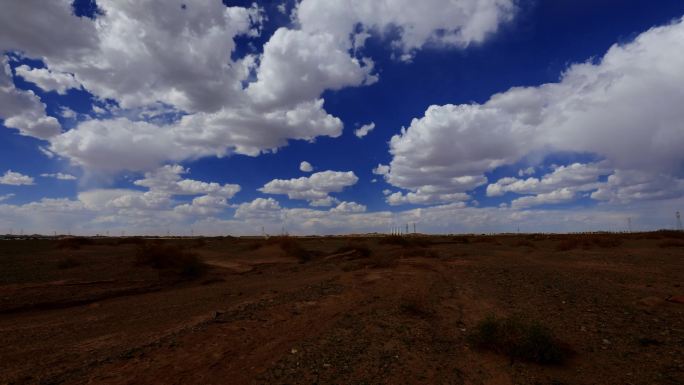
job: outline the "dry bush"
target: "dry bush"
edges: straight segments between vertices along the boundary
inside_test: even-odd
[[[518,239],[514,244],[515,247],[523,247],[536,248],[536,245],[529,240],[525,239]]]
[[[281,248],[287,255],[298,259],[300,263],[304,263],[309,262],[313,258],[313,254],[309,251],[303,248],[298,240],[292,237],[286,236],[280,236],[276,237],[272,237],[267,240],[267,244],[278,244]]]
[[[157,243],[143,245],[139,248],[136,254],[136,263],[139,265],[148,266],[157,269],[173,273],[185,278],[194,278],[203,275],[207,269],[207,265],[202,262],[198,256],[194,253],[181,249],[176,246],[166,245]]]
[[[576,249],[580,247],[581,245],[580,240],[574,237],[569,237],[564,239],[562,239],[558,244],[557,242],[556,247],[555,246],[556,251],[567,251]]]
[[[431,243],[428,238],[424,237],[412,236],[388,235],[389,236],[382,237],[379,242],[380,244],[393,245],[398,245],[406,247],[428,247]]]
[[[664,238],[679,239],[684,240],[684,231],[666,230],[660,230],[654,233],[657,234],[657,235],[664,239]]]
[[[402,257],[414,257],[435,258],[439,258],[439,254],[434,250],[428,249],[406,249],[402,255]]]
[[[192,246],[196,248],[202,248],[208,245],[206,239],[202,238],[197,238],[192,242]]]
[[[264,242],[260,241],[246,241],[248,242],[245,247],[245,250],[248,251],[253,251],[257,250],[263,246],[264,244],[268,244],[268,241]]]
[[[80,266],[81,262],[80,261],[76,259],[71,257],[68,257],[61,260],[57,263],[57,268],[62,270],[69,269]]]
[[[483,243],[500,245],[501,244],[498,238],[494,236],[488,235],[482,235],[478,236],[475,236],[470,238],[470,243]]]
[[[70,237],[68,238],[62,238],[58,240],[56,246],[60,249],[80,249],[82,246],[91,245],[94,243],[92,239],[83,237]]]
[[[550,236],[545,234],[529,234],[525,236],[525,239],[532,241],[541,241],[546,240],[550,238]]]
[[[513,361],[521,360],[544,364],[562,364],[572,352],[567,345],[560,342],[554,337],[549,329],[536,322],[530,322],[517,317],[500,318],[489,316],[478,323],[468,337],[469,342],[478,348],[506,355]]]
[[[616,235],[571,235],[560,237],[556,237],[554,238],[560,241],[556,244],[556,251],[566,251],[581,248],[587,251],[596,247],[605,248],[617,248],[623,244],[623,237]]]
[[[119,245],[132,244],[136,245],[140,245],[145,243],[145,239],[144,239],[140,237],[121,237],[116,239],[116,244]]]
[[[369,263],[370,267],[375,268],[389,268],[397,266],[398,262],[397,263],[397,258],[389,254],[385,253],[376,253],[369,258]]]
[[[366,243],[354,240],[356,241],[351,241],[337,249],[333,254],[340,254],[352,251],[356,252],[363,257],[371,257],[372,251]]]
[[[389,236],[382,237],[379,242],[380,244],[395,245],[399,245],[406,246],[408,242],[406,238],[402,236],[396,235],[387,235]]]
[[[621,238],[615,235],[610,236],[595,236],[592,240],[594,245],[603,248],[616,248],[622,245],[623,241]]]
[[[673,248],[684,247],[684,241],[671,239],[672,240],[667,240],[660,243],[658,247],[665,248]]]
[[[461,244],[469,244],[470,242],[470,238],[466,236],[454,236],[450,238],[450,240],[452,243]]]
[[[428,318],[434,315],[435,311],[431,304],[427,294],[423,291],[415,291],[404,295],[399,304],[399,310],[403,313],[415,317],[424,318]]]
[[[666,230],[659,230],[657,231],[638,233],[623,234],[623,237],[626,236],[630,239],[640,240],[641,239],[655,240],[668,239],[680,239],[684,240],[684,231]]]

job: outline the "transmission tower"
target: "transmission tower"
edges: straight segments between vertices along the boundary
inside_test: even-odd
[[[632,219],[633,218],[629,217],[627,219],[628,232],[631,233],[632,231]]]
[[[679,211],[677,211],[676,214],[677,225],[677,229],[678,231],[682,231],[683,230],[681,218],[681,215]]]

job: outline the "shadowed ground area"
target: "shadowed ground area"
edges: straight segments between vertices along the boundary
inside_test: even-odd
[[[661,232],[638,234],[453,236],[366,237],[145,239],[0,240],[0,383],[19,384],[314,384],[684,384],[684,238],[681,233]]]

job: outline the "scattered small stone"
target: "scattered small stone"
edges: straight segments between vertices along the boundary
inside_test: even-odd
[[[612,344],[611,343],[611,341],[607,339],[604,339],[602,340],[603,344],[608,345]]]
[[[671,296],[667,298],[667,302],[668,301],[673,303],[684,304],[684,296]]]
[[[217,323],[226,323],[227,321],[223,318],[225,314],[225,311],[214,311],[213,317],[213,321]]]

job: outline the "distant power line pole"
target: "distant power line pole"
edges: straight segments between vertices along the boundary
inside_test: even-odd
[[[677,225],[677,229],[678,231],[682,231],[683,230],[681,218],[681,215],[679,211],[677,211],[676,214]]]
[[[628,232],[632,233],[632,219],[633,218],[629,217],[627,219]]]

